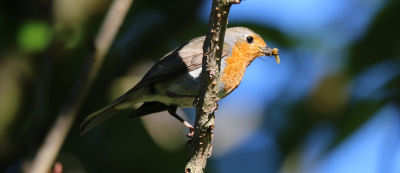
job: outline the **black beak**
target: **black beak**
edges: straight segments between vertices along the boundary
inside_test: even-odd
[[[280,63],[279,50],[276,48],[271,48],[267,46],[262,48],[261,49],[265,56],[274,56],[277,63],[278,64]]]

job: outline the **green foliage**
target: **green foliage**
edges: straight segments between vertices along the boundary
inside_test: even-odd
[[[46,22],[42,21],[28,21],[24,23],[23,23],[18,33],[17,40],[19,47],[24,51],[30,53],[39,52],[45,50],[49,45],[51,41],[52,37],[52,30],[51,28]]]

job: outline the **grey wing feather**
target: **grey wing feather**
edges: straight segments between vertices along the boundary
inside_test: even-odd
[[[203,35],[202,37],[198,37],[193,39],[182,46],[167,54],[157,63],[153,66],[150,70],[143,78],[136,87],[144,86],[158,81],[171,79],[169,77],[175,77],[202,67],[203,50],[203,46],[205,38]],[[228,44],[224,44],[223,52],[222,57],[230,56],[232,51],[232,47]]]
[[[182,46],[167,54],[158,62],[157,62],[143,78],[139,84],[140,86],[162,80],[169,79],[168,77],[172,77],[192,71],[201,67],[203,52],[202,45],[203,47],[204,39],[206,37],[199,37],[190,41]]]

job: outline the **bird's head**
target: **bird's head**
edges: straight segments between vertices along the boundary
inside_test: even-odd
[[[225,36],[225,43],[232,47],[233,51],[232,53],[236,53],[240,54],[240,56],[244,57],[249,58],[249,62],[256,58],[262,56],[274,56],[277,63],[279,64],[280,63],[279,52],[277,48],[270,48],[263,39],[260,35],[249,29],[245,27],[230,27],[232,28],[227,28]]]

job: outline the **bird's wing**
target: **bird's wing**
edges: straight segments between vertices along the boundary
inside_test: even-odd
[[[160,61],[156,63],[136,86],[140,88],[146,85],[164,80],[167,80],[192,71],[202,67],[203,50],[203,46],[205,38],[204,36],[193,39],[182,46],[171,52],[165,55]],[[223,50],[222,57],[226,57],[230,55],[232,50],[229,45],[225,44]]]
[[[201,67],[203,52],[202,45],[203,47],[204,37],[200,37],[192,40],[181,46],[175,50],[167,54],[150,69],[148,73],[144,76],[142,80],[138,85],[148,84],[149,83],[154,83],[155,81],[166,80],[184,73],[192,71]]]

